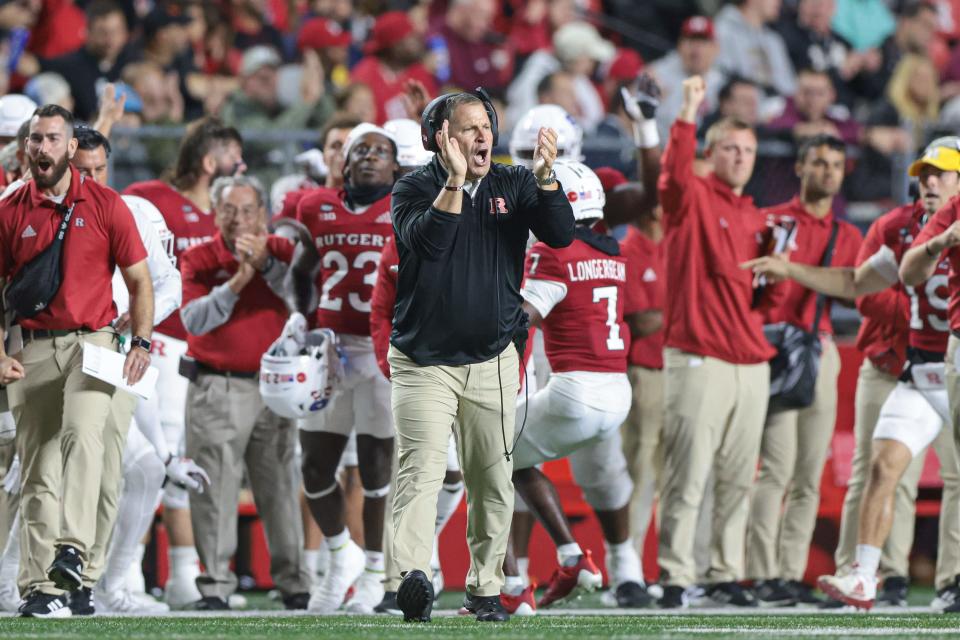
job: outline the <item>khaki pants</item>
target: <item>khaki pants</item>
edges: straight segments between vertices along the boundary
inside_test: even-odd
[[[644,543],[652,512],[654,499],[659,489],[658,479],[662,477],[663,457],[661,438],[664,404],[664,371],[632,366],[627,371],[633,391],[630,413],[621,427],[622,446],[629,473],[634,485],[630,501],[630,536],[637,551],[642,555]]]
[[[944,429],[933,444],[941,464],[941,474],[944,484],[941,500],[936,581],[935,585],[938,590],[948,586],[956,575],[960,574],[960,457],[958,429],[960,422],[960,379],[956,367],[957,350],[960,345],[960,340],[951,334],[945,359],[946,379],[949,398],[952,425],[945,425]],[[952,453],[952,463],[948,460]],[[949,430],[949,437],[944,437]]]
[[[865,358],[859,373],[855,401],[855,447],[850,478],[843,504],[838,546],[835,552],[835,561],[838,574],[848,573],[854,561],[857,542],[860,505],[869,473],[872,454],[872,440],[882,406],[896,385],[896,378],[877,369],[870,360]],[[880,576],[909,576],[909,554],[912,547],[915,522],[915,502],[919,478],[923,467],[924,456],[920,455],[913,460],[897,487],[893,525],[882,551],[880,570]]]
[[[459,366],[419,366],[391,345],[388,357],[392,374],[392,404],[397,432],[398,467],[396,491],[393,506],[393,552],[400,572],[418,569],[428,574],[433,545],[437,498],[446,471],[450,429],[452,424],[467,493],[467,538],[471,559],[465,590],[472,595],[490,596],[499,594],[504,579],[502,567],[513,510],[512,464],[504,455],[504,438],[509,448],[513,443],[516,399],[519,388],[519,363],[515,347],[510,343],[499,357],[482,363]]]
[[[665,417],[663,432],[664,462],[659,561],[664,585],[691,586],[696,580],[694,553],[694,533],[707,479],[713,469],[715,484],[710,568],[706,577],[709,582],[737,581],[743,579],[744,543],[749,507],[749,495],[755,474],[769,393],[769,367],[767,363],[739,365],[666,348]]]
[[[230,562],[237,548],[237,509],[245,468],[263,526],[271,559],[270,572],[275,583],[284,596],[310,591],[310,577],[303,559],[303,540],[298,497],[300,485],[293,472],[297,431],[293,422],[279,417],[266,408],[260,396],[257,380],[202,374],[188,386],[186,413],[186,455],[207,471],[211,482],[202,494],[194,492],[191,496],[191,519],[199,557],[206,570],[197,579],[197,587],[204,597],[214,596],[225,600],[236,590],[237,578],[230,568]]]
[[[8,386],[9,403],[18,426],[16,442],[21,464],[21,557],[19,583],[21,594],[36,590],[53,594],[61,593],[47,577],[47,569],[55,558],[55,546],[70,545],[77,548],[85,565],[95,541],[104,455],[104,432],[111,408],[115,387],[82,373],[82,355],[84,342],[117,350],[117,337],[111,330],[93,333],[38,340],[27,343],[19,356],[25,368],[25,377]]]
[[[0,488],[0,553],[5,546],[9,535],[17,535],[12,529],[13,522],[20,502],[19,494],[10,495]],[[12,464],[16,452],[14,440],[0,445],[0,483]]]
[[[767,416],[761,444],[760,471],[754,486],[747,537],[747,577],[758,580],[779,578],[800,581],[804,574],[819,503],[821,478],[836,419],[837,397],[837,381],[840,369],[839,353],[832,338],[824,336],[821,340],[822,351],[813,404],[805,409],[774,412]]]

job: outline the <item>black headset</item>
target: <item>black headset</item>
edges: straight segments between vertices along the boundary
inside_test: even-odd
[[[491,123],[491,127],[494,146],[498,144],[499,138],[498,120],[496,111],[489,95],[482,87],[478,87],[472,92],[449,93],[441,95],[431,101],[424,110],[421,119],[421,137],[424,148],[429,151],[440,152],[436,140],[436,133],[442,129],[443,119],[446,103],[452,98],[464,94],[474,96],[480,100],[483,105]]]

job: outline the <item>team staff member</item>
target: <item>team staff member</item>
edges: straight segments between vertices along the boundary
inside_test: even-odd
[[[25,347],[15,360],[0,349],[0,383],[7,384],[10,404],[18,426],[17,450],[21,461],[21,592],[27,596],[19,611],[23,616],[62,617],[71,615],[62,591],[80,588],[83,569],[94,542],[104,454],[103,435],[115,387],[81,372],[84,343],[117,350],[117,335],[109,324],[118,314],[110,292],[114,266],[120,267],[131,298],[132,348],[126,358],[123,373],[130,384],[139,381],[148,366],[153,314],[153,292],[144,248],[131,215],[117,193],[81,176],[69,163],[77,149],[72,113],[58,106],[48,105],[38,109],[31,121],[27,148],[33,180],[0,204],[0,272],[9,279],[49,244],[66,214],[71,216],[63,247],[60,288],[48,306],[33,317],[19,319]]]
[[[186,414],[186,454],[210,473],[210,491],[192,497],[191,519],[204,572],[196,581],[202,597],[196,608],[204,610],[228,610],[228,600],[238,583],[229,566],[237,546],[236,511],[245,468],[263,522],[271,559],[271,575],[281,592],[286,608],[306,609],[310,579],[302,556],[302,532],[299,523],[298,485],[291,471],[295,455],[296,425],[272,413],[262,402],[257,380],[260,358],[286,324],[286,308],[278,294],[294,247],[284,239],[266,234],[267,214],[265,192],[257,179],[240,176],[220,178],[214,183],[211,194],[218,230],[213,238],[186,251],[181,258],[184,303],[180,313],[188,335],[188,355],[195,358],[197,371],[188,388]]]
[[[747,575],[755,580],[756,594],[761,604],[783,606],[799,603],[818,604],[811,589],[802,582],[819,504],[819,489],[822,472],[835,424],[840,360],[830,320],[830,303],[827,299],[817,329],[822,349],[813,405],[800,410],[780,411],[768,414],[761,442],[760,472],[753,492],[747,537]],[[796,246],[790,254],[791,262],[820,265],[836,225],[831,265],[842,267],[854,266],[861,238],[858,230],[847,222],[836,220],[832,210],[834,198],[842,186],[846,160],[846,150],[844,142],[826,134],[807,139],[800,147],[795,169],[800,179],[800,193],[790,201],[764,210],[772,219],[789,219],[796,222]],[[783,284],[784,303],[766,314],[767,323],[785,322],[811,330],[817,304],[817,293],[793,281]]]
[[[468,540],[471,556],[465,605],[481,620],[507,620],[499,596],[504,577],[502,567],[513,508],[512,465],[504,454],[513,439],[515,403],[519,385],[519,356],[512,342],[515,334],[527,331],[522,321],[520,287],[526,244],[530,231],[549,246],[562,247],[572,243],[574,224],[572,211],[552,172],[557,150],[554,130],[541,129],[533,171],[491,162],[494,138],[489,106],[472,94],[456,94],[437,104],[438,112],[426,114],[437,130],[432,141],[439,153],[425,168],[400,179],[393,191],[392,213],[400,260],[393,330],[389,355],[399,463],[396,494],[393,507],[395,558],[404,579],[398,590],[398,604],[408,620],[430,620],[433,589],[427,574],[433,542],[432,532],[422,523],[435,521],[437,496],[445,475],[451,423],[457,431],[458,452],[468,493]]]
[[[242,139],[238,131],[214,118],[205,118],[190,125],[180,147],[170,182],[153,180],[132,184],[124,191],[124,195],[134,195],[146,199],[158,208],[174,238],[174,255],[176,262],[187,248],[211,239],[216,231],[211,202],[211,185],[217,177],[243,173],[246,168],[242,156]],[[178,373],[180,358],[187,350],[186,335],[179,314],[172,314],[157,327],[152,346],[153,361],[160,371],[158,388],[161,410],[160,419],[170,451],[177,455],[183,454],[184,422],[187,380]],[[163,495],[163,520],[170,538],[168,553],[170,572],[165,588],[164,598],[170,606],[178,607],[193,603],[201,597],[194,582],[200,573],[190,520],[188,495],[185,489],[168,482]]]
[[[752,606],[756,599],[737,582],[743,578],[744,538],[749,507],[749,492],[754,475],[768,399],[770,359],[775,352],[764,337],[762,311],[753,305],[752,275],[737,268],[740,263],[761,253],[756,237],[766,229],[765,218],[742,192],[752,173],[756,155],[756,137],[749,125],[724,118],[708,130],[706,153],[714,168],[705,178],[694,173],[696,115],[706,93],[703,79],[696,75],[683,81],[683,107],[674,125],[662,160],[659,188],[666,232],[667,260],[667,287],[665,357],[664,480],[659,555],[664,591],[661,607],[685,606],[684,590],[695,583],[694,532],[705,485],[712,468],[715,479],[715,500],[708,596],[717,603]],[[770,303],[768,288],[760,303]]]

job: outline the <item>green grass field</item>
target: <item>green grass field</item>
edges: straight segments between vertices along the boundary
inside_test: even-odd
[[[278,615],[277,605],[261,594],[248,595],[250,608],[233,616],[191,616],[181,613],[171,617],[155,618],[100,617],[62,620],[0,619],[0,639],[35,638],[92,638],[98,640],[133,640],[141,638],[231,640],[266,638],[272,640],[342,638],[393,638],[403,636],[465,640],[490,637],[529,640],[535,638],[565,639],[645,637],[668,638],[714,638],[738,635],[751,637],[886,638],[960,637],[960,617],[916,611],[916,606],[926,605],[933,594],[928,590],[914,589],[910,599],[914,609],[897,614],[888,609],[869,614],[822,614],[781,611],[751,615],[703,613],[693,609],[680,614],[663,614],[652,610],[630,615],[591,615],[577,612],[576,608],[587,608],[594,612],[600,608],[598,595],[587,597],[561,612],[530,618],[518,618],[501,625],[479,624],[470,617],[437,615],[431,624],[407,624],[395,617],[326,617]],[[446,593],[441,597],[440,609],[452,610],[460,601],[460,594]]]

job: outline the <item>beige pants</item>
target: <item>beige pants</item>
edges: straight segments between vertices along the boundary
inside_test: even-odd
[[[835,552],[835,561],[838,574],[848,573],[855,559],[855,550],[857,542],[860,505],[870,469],[873,436],[883,404],[896,385],[896,378],[877,369],[869,359],[865,359],[859,373],[855,401],[855,447],[850,478],[843,505],[838,546]],[[881,555],[880,575],[884,577],[892,576],[909,577],[909,556],[913,541],[915,518],[915,502],[919,478],[922,471],[924,456],[920,455],[914,459],[901,479],[896,491],[894,521]]]
[[[256,379],[229,378],[221,375],[202,374],[188,386],[186,413],[186,455],[207,471],[211,482],[204,492],[191,494],[191,519],[199,557],[206,570],[197,579],[197,586],[204,597],[215,596],[225,600],[236,590],[237,578],[230,568],[230,562],[237,548],[237,510],[242,481],[246,470],[264,531],[271,560],[270,573],[277,587],[285,596],[309,591],[310,577],[303,559],[303,540],[298,497],[300,484],[294,472],[297,431],[293,422],[279,417],[266,408],[261,398]]]
[[[12,526],[19,504],[20,494],[9,495],[0,488],[0,552],[4,548],[9,535],[16,535],[16,532],[12,532]],[[0,483],[10,467],[16,452],[14,441],[8,443],[0,444]]]
[[[446,471],[449,436],[452,424],[467,493],[467,540],[472,559],[466,580],[466,591],[472,595],[490,596],[499,594],[504,579],[502,567],[513,510],[512,464],[504,456],[504,438],[509,448],[513,444],[516,397],[519,389],[519,364],[515,347],[510,343],[499,357],[482,363],[459,366],[419,366],[391,345],[388,357],[392,374],[392,405],[397,433],[398,466],[397,483],[393,506],[393,548],[395,560],[401,573],[418,568],[428,574],[433,545],[437,498]]]
[[[761,444],[760,471],[754,486],[747,537],[747,577],[759,580],[778,578],[801,581],[805,570],[819,503],[821,478],[836,419],[837,397],[837,380],[840,369],[839,353],[832,337],[821,339],[822,352],[813,405],[804,409],[774,412],[767,416]]]
[[[694,533],[706,482],[712,467],[715,483],[715,496],[710,568],[706,577],[709,582],[740,581],[744,576],[744,541],[749,510],[749,495],[755,474],[769,393],[769,364],[739,365],[666,348],[665,417],[663,432],[664,462],[659,560],[663,584],[689,587],[695,582]]]
[[[933,444],[941,465],[940,473],[944,484],[941,502],[936,579],[935,587],[939,590],[953,583],[954,577],[960,574],[960,457],[958,449],[958,424],[960,424],[960,379],[956,367],[957,350],[960,342],[956,337],[950,336],[945,358],[947,387],[950,403],[951,419],[953,427],[946,425]]]
[[[633,392],[630,412],[621,428],[622,445],[630,476],[634,484],[630,502],[630,536],[637,551],[642,555],[655,497],[659,490],[658,479],[662,477],[663,457],[661,438],[664,403],[664,371],[633,366],[627,370]]]
[[[53,594],[61,593],[47,577],[47,570],[54,559],[56,545],[70,545],[76,548],[86,565],[96,537],[98,506],[104,459],[104,432],[111,408],[115,387],[82,373],[82,355],[84,342],[117,350],[117,336],[109,330],[94,333],[39,340],[27,343],[19,356],[25,368],[25,377],[8,386],[9,403],[18,426],[16,442],[21,464],[21,559],[18,583],[22,594],[36,590]]]

